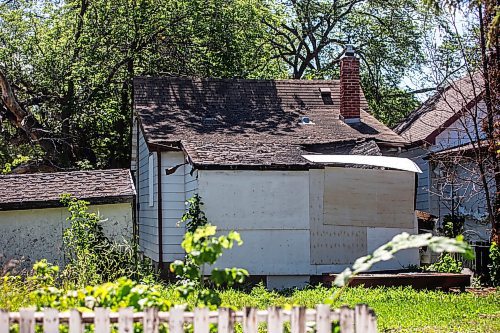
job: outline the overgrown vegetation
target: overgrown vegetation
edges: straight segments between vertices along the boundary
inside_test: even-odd
[[[492,284],[497,287],[500,287],[500,249],[499,245],[494,242],[493,241],[490,247],[490,255],[491,263],[489,267],[489,270]]]
[[[460,273],[462,270],[462,263],[458,261],[454,258],[448,253],[443,253],[440,257],[438,261],[430,265],[426,268],[426,270],[444,273]]]
[[[239,233],[231,231],[226,235],[215,236],[217,228],[209,223],[202,208],[203,204],[199,195],[195,194],[192,198],[187,201],[188,209],[186,213],[182,216],[180,223],[186,223],[187,231],[181,244],[186,253],[185,261],[177,260],[170,265],[171,272],[175,274],[178,279],[176,291],[183,299],[188,300],[191,296],[195,299],[197,304],[216,306],[221,304],[219,293],[214,287],[219,288],[223,286],[230,287],[234,285],[243,283],[248,276],[248,272],[244,269],[238,268],[227,268],[221,269],[213,267],[209,275],[205,270],[209,264],[213,266],[224,250],[232,248],[235,243],[239,246],[243,244]],[[205,281],[207,274],[209,283],[210,288],[205,288]]]
[[[122,277],[129,277],[138,281],[152,279],[155,273],[152,264],[149,260],[138,257],[135,240],[128,241],[124,239],[121,243],[113,242],[104,235],[101,218],[96,214],[88,211],[88,202],[74,198],[67,194],[62,196],[61,200],[68,208],[70,215],[67,219],[69,226],[64,232],[63,237],[64,251],[67,263],[61,277],[63,282],[78,287],[82,287],[116,280]]]

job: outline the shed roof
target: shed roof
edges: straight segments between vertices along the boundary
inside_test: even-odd
[[[393,129],[407,140],[413,143],[418,143],[422,142],[433,143],[436,136],[459,118],[464,111],[475,105],[482,97],[484,89],[484,80],[482,74],[478,72],[471,76],[468,75],[451,83],[444,89],[436,93],[414,111],[402,122]]]
[[[309,145],[345,143],[347,141],[368,140],[403,145],[406,141],[367,112],[368,107],[363,95],[361,102],[361,122],[350,126],[340,119],[340,84],[338,80],[256,80],[222,79],[160,78],[139,77],[134,80],[134,105],[142,126],[146,140],[149,145],[182,147],[192,159],[197,161],[198,166],[224,164],[254,166],[270,165],[279,166],[303,165],[309,162],[301,157]],[[313,124],[301,124],[302,116],[308,116]],[[331,95],[321,93],[325,88],[330,89]],[[221,158],[222,153],[228,158]]]
[[[0,210],[8,210],[42,208],[61,206],[60,201],[60,195],[66,193],[71,194],[79,199],[84,199],[93,204],[101,204],[127,202],[131,202],[135,195],[135,189],[130,172],[128,169],[115,169],[111,170],[75,171],[69,172],[26,174],[17,174],[0,176]]]

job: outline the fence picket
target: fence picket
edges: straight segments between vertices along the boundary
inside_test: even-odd
[[[316,306],[316,327],[317,333],[331,333],[332,329],[331,316],[330,306],[325,304],[320,304]]]
[[[69,326],[69,333],[83,333],[84,329],[84,325],[82,321],[82,317],[80,312],[74,309],[70,311]]]
[[[133,333],[133,321],[134,323],[133,314],[133,309],[129,307],[127,308],[123,308],[119,309],[118,314],[119,314],[118,323],[118,329],[119,333]]]
[[[368,313],[368,328],[367,332],[370,333],[377,333],[377,325],[376,316],[373,310],[369,308]]]
[[[22,333],[34,333],[35,331],[35,310],[33,309],[21,309],[19,313],[20,315],[19,332]]]
[[[210,333],[210,324],[218,324],[218,333],[234,333],[234,326],[236,322],[241,323],[243,333],[257,333],[260,322],[267,322],[267,332],[272,333],[283,333],[285,320],[290,322],[290,333],[306,333],[309,325],[314,325],[316,333],[331,333],[332,322],[340,322],[341,333],[358,333],[362,332],[373,333],[377,332],[377,323],[375,314],[366,304],[358,305],[353,310],[346,306],[339,309],[331,310],[329,306],[320,304],[314,309],[307,309],[303,307],[295,307],[290,311],[271,306],[268,310],[258,310],[254,308],[246,308],[242,311],[235,311],[225,308],[221,308],[216,311],[210,311],[206,308],[196,308],[194,312],[185,312],[185,307],[175,306],[168,312],[160,312],[153,308],[134,313],[132,308],[122,308],[116,313],[104,308],[95,308],[94,313],[81,313],[76,310],[60,313],[53,309],[47,309],[43,312],[37,312],[33,309],[21,309],[19,313],[15,312],[11,313],[0,310],[0,333],[10,333],[10,323],[19,323],[19,333],[35,333],[37,324],[43,323],[43,333],[59,333],[59,326],[64,325],[69,326],[68,333],[83,333],[86,325],[94,324],[95,333],[110,333],[113,329],[113,324],[118,323],[118,333],[134,333],[134,323],[143,322],[143,333],[158,333],[161,323],[168,323],[170,333],[184,333],[186,323],[194,323],[194,333]]]
[[[306,331],[306,322],[305,317],[306,311],[305,307],[294,307],[292,310],[290,323],[291,325],[291,333],[305,333]]]
[[[268,310],[268,316],[267,325],[268,333],[282,333],[283,331],[283,325],[282,312],[281,308],[277,307],[270,307]]]
[[[184,307],[176,306],[170,309],[169,327],[170,333],[183,333],[184,331]]]
[[[110,333],[111,329],[110,324],[110,317],[109,319],[110,309],[98,307],[94,309],[95,316],[94,321],[94,329],[95,333]]]
[[[365,304],[359,304],[355,306],[355,314],[354,312],[355,320],[355,332],[358,333],[364,333],[368,332],[369,328],[368,313],[368,306]]]
[[[233,312],[231,309],[225,308],[221,308],[219,309],[218,318],[218,333],[233,333],[234,328],[233,317]]]
[[[143,333],[158,333],[159,331],[159,323],[158,310],[155,308],[147,308],[144,310],[143,325]]]
[[[10,329],[10,323],[9,316],[9,312],[8,312],[4,310],[0,309],[0,333],[9,333]]]
[[[255,308],[251,308],[248,307],[244,308],[243,327],[243,333],[257,333],[258,327],[257,316],[257,312]]]
[[[194,332],[199,333],[209,333],[209,323],[208,312],[208,308],[195,308],[194,315]]]
[[[55,309],[48,308],[44,310],[43,321],[43,329],[44,333],[58,333],[59,331],[59,312]]]
[[[340,331],[343,333],[354,333],[354,311],[347,306],[342,306],[340,310]]]

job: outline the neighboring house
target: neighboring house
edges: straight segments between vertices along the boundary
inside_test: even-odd
[[[466,237],[472,241],[488,241],[490,232],[486,218],[488,212],[485,197],[485,189],[479,177],[476,154],[479,149],[486,151],[483,128],[486,116],[484,98],[484,82],[481,74],[477,73],[472,76],[468,75],[451,83],[445,88],[438,91],[394,129],[411,144],[400,156],[410,158],[418,164],[423,173],[418,175],[416,209],[432,214],[438,218],[438,227],[442,225],[445,216],[463,216],[465,220]],[[493,178],[488,176],[488,187],[494,192]]]
[[[132,240],[133,234],[135,188],[129,170],[96,170],[94,171],[83,171],[33,174],[16,174],[0,176],[0,263],[13,259],[17,260],[23,258],[26,268],[38,260],[46,258],[50,262],[57,264],[64,264],[64,254],[62,248],[62,238],[64,229],[70,225],[66,219],[69,215],[67,208],[60,203],[60,195],[66,193],[70,194],[79,199],[83,199],[91,203],[90,209],[100,214],[103,218],[103,230],[108,237],[117,241]]]
[[[410,160],[384,157],[379,155],[394,156],[407,142],[367,112],[367,104],[359,85],[359,61],[352,52],[341,58],[341,79],[332,81],[159,78],[138,77],[134,81],[134,106],[137,117],[134,128],[132,168],[137,178],[139,243],[144,253],[162,267],[167,263],[185,257],[181,244],[185,229],[177,224],[186,209],[185,201],[196,193],[201,196],[207,217],[222,232],[235,229],[240,232],[244,242],[243,247],[231,249],[220,258],[219,267],[244,267],[253,275],[266,276],[268,287],[302,285],[308,281],[310,276],[339,271],[401,232],[417,233],[414,212],[415,165]],[[383,264],[379,269],[399,269],[406,265],[418,263],[418,250],[402,253],[397,259]]]

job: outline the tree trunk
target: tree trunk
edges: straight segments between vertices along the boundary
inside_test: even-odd
[[[498,95],[499,91],[498,87],[500,78],[499,76],[498,45],[498,35],[493,34],[489,34],[488,45],[486,38],[486,30],[495,29],[492,25],[495,12],[496,0],[484,0],[484,14],[483,11],[483,5],[479,4],[480,32],[480,42],[482,61],[482,67],[485,85],[485,100],[487,115],[487,122],[485,127],[489,148],[489,156],[493,164],[493,169],[495,181],[495,187],[496,193],[492,211],[490,218],[492,230],[490,239],[498,244],[500,240],[500,178],[499,157],[497,151],[498,128],[495,125],[495,119],[497,119],[499,114],[498,105],[499,100]]]

